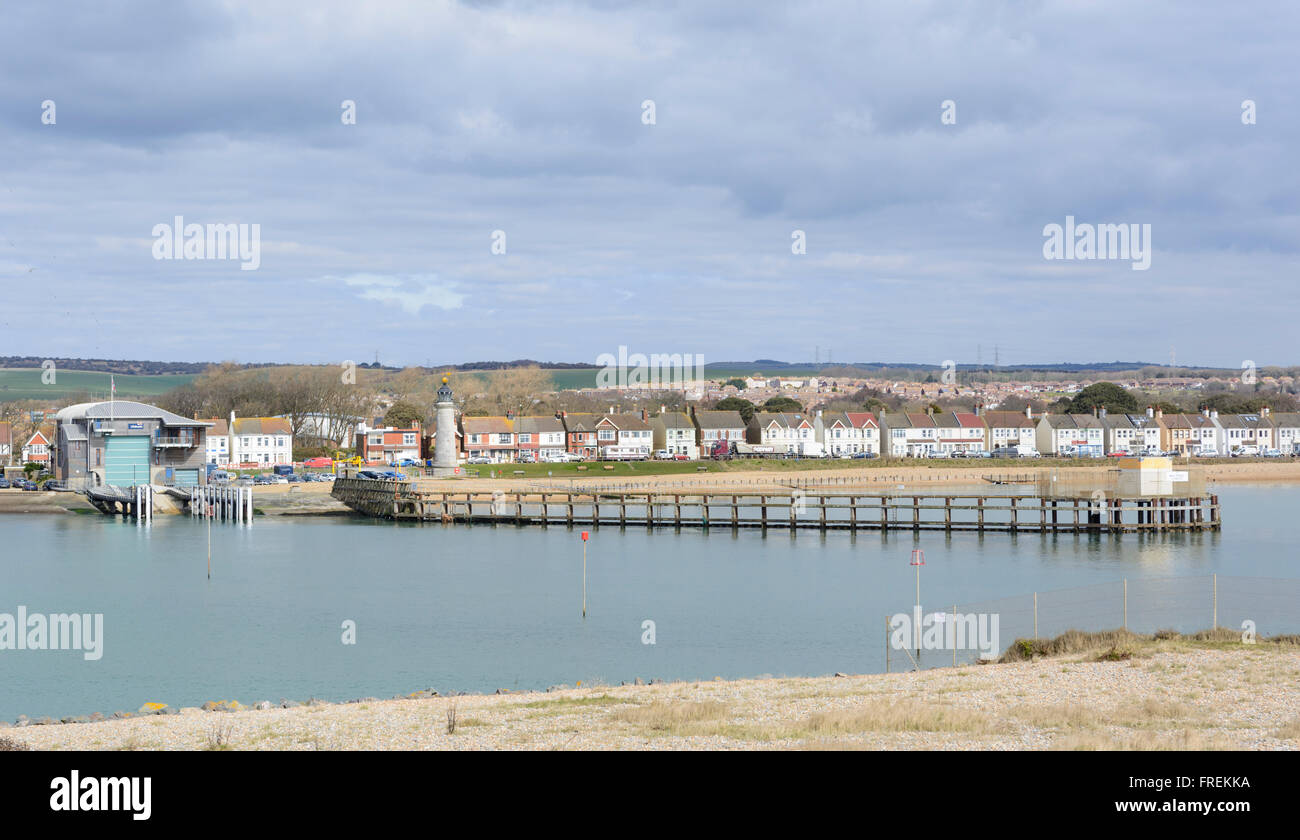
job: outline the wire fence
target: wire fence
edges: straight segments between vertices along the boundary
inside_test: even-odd
[[[916,659],[923,668],[973,662],[983,657],[999,655],[1018,639],[1050,639],[1072,630],[1095,632],[1124,629],[1145,635],[1168,629],[1187,634],[1204,630],[1227,629],[1254,637],[1300,633],[1300,579],[1213,575],[1128,578],[1103,583],[944,606],[926,604],[922,611],[923,625],[940,628],[944,645],[936,650],[933,636],[927,644],[923,633],[909,635],[911,622],[903,622],[906,633],[898,633],[898,621],[894,620],[885,650],[895,670],[912,668]],[[915,606],[899,611],[913,618]]]

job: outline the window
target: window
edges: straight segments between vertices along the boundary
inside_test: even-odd
[[[525,433],[521,433],[519,436],[519,443],[531,443],[531,434]]]
[[[615,433],[611,430],[603,429],[598,432],[599,439],[605,441],[610,441],[615,439]]]
[[[511,439],[511,435],[508,433],[503,433],[497,435],[497,443],[501,445],[508,445],[512,442]]]
[[[403,433],[403,445],[409,446],[413,445],[417,442],[415,433]]]

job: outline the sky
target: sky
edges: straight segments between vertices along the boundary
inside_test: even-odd
[[[1294,73],[1300,48],[1300,5],[1284,2],[1032,2],[590,3],[175,0],[117,3],[4,1],[0,39],[0,355],[246,362],[432,364],[525,358],[593,363],[601,353],[692,353],[712,362],[748,359],[992,363],[1131,361],[1222,366],[1300,364],[1296,336],[1300,117]],[[1067,220],[1149,229],[1150,268],[1128,259],[1047,259],[1045,228]],[[258,225],[256,269],[202,249],[191,259],[157,259],[176,216],[187,225]]]

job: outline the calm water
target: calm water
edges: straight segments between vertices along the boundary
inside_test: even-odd
[[[694,679],[883,670],[883,618],[914,603],[914,570],[907,564],[912,547],[926,550],[921,600],[936,607],[1128,579],[1133,589],[1149,578],[1219,575],[1300,579],[1292,546],[1300,487],[1220,487],[1226,521],[1222,533],[1138,537],[879,533],[768,533],[603,527],[593,533],[588,556],[588,618],[582,620],[582,547],[577,530],[480,526],[407,525],[342,518],[261,519],[251,528],[213,526],[213,578],[206,580],[206,529],[189,517],[159,517],[151,529],[103,516],[10,515],[0,518],[0,612],[103,613],[105,637],[103,659],[88,663],[78,651],[0,651],[0,718],[134,710],[147,700],[194,706],[211,699],[264,700],[385,696],[427,687],[477,691],[644,678]],[[1173,587],[1177,602],[1161,615],[1153,597],[1131,595],[1135,612],[1145,604],[1159,623],[1192,630],[1210,624],[1208,577]],[[1060,598],[1059,622],[1096,614],[1099,627],[1119,625],[1118,589],[1094,586]],[[1292,585],[1263,583],[1260,591],[1272,597],[1261,632],[1296,631],[1300,616]],[[1012,639],[1010,625],[1028,616],[1023,598],[1004,604],[1003,647]],[[356,645],[341,644],[343,621],[356,621]],[[642,644],[644,620],[655,621],[656,645]],[[1225,602],[1220,623],[1238,620]]]

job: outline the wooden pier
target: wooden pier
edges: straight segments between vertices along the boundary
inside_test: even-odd
[[[954,494],[874,493],[849,491],[772,493],[759,491],[699,490],[670,492],[613,490],[594,488],[569,491],[463,492],[421,489],[409,481],[340,478],[335,481],[331,496],[364,515],[395,520],[458,523],[500,523],[524,525],[561,525],[848,530],[924,530],[1028,533],[1187,531],[1218,531],[1222,523],[1218,496],[1130,498],[1095,498]]]

